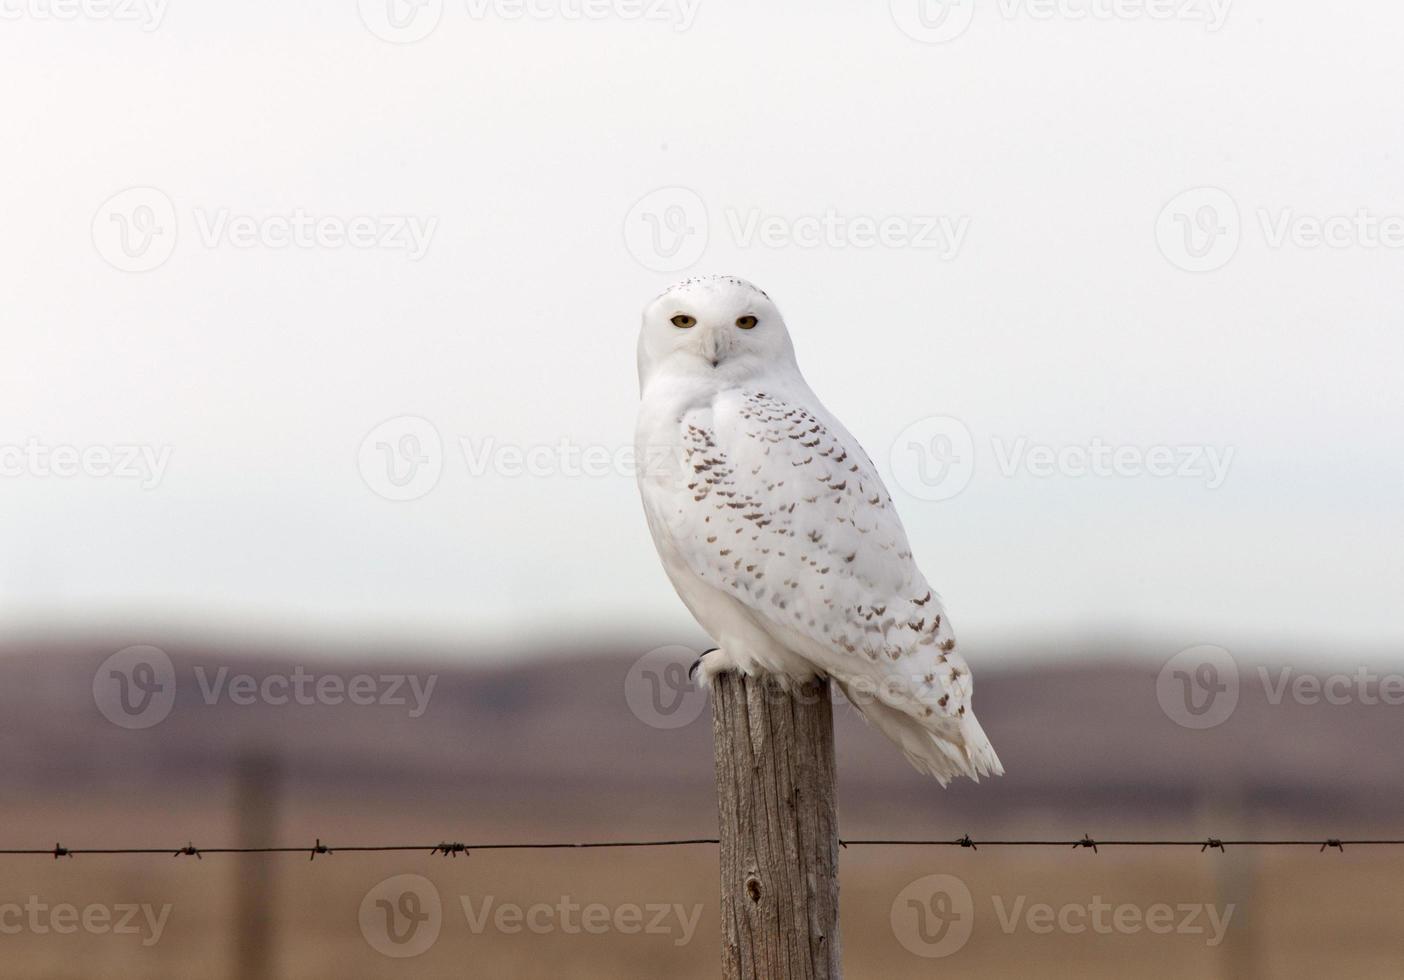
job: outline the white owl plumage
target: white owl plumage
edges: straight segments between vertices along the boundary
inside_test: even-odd
[[[668,575],[684,603],[720,647],[700,664],[704,684],[721,671],[774,675],[786,683],[828,676],[872,724],[897,743],[914,766],[945,784],[952,778],[1004,772],[971,707],[972,680],[941,602],[917,568],[903,526],[876,469],[857,442],[819,402],[800,372],[786,324],[769,297],[750,283],[731,277],[709,277],[679,282],[645,308],[638,352],[642,399],[636,435],[640,486],[649,526]]]

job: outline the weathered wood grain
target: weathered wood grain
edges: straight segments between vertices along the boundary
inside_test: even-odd
[[[712,695],[721,846],[723,973],[724,980],[841,980],[841,946],[838,927],[838,836],[832,710],[827,682],[817,682],[786,692],[774,680],[726,674],[715,678]]]

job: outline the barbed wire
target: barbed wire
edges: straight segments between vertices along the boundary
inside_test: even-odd
[[[56,858],[83,856],[146,856],[193,857],[201,859],[206,855],[306,854],[311,861],[322,855],[407,852],[417,852],[454,858],[481,851],[628,849],[720,845],[719,838],[569,842],[468,843],[444,841],[436,844],[328,845],[318,838],[313,846],[196,847],[192,842],[177,848],[143,847],[73,848],[58,843],[52,848],[0,849],[0,856],[44,856]],[[840,847],[958,847],[974,850],[1003,847],[1089,849],[1098,854],[1101,848],[1199,848],[1201,853],[1213,850],[1224,852],[1230,847],[1317,847],[1320,853],[1331,849],[1343,853],[1346,847],[1404,846],[1404,839],[1224,839],[1216,838],[1178,839],[1095,839],[1088,835],[1076,840],[1012,839],[976,840],[967,835],[954,839],[839,839]]]

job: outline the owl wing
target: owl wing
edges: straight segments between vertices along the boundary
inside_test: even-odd
[[[955,752],[954,771],[965,772],[971,767],[965,736],[978,728],[970,711],[971,679],[939,600],[917,568],[901,521],[874,465],[855,440],[808,392],[730,391],[682,416],[682,480],[666,515],[672,547],[697,577],[744,604],[774,639],[812,660],[817,668],[838,680],[857,708],[901,745],[920,770],[939,768],[917,761],[929,752],[933,733],[942,744],[936,754]]]

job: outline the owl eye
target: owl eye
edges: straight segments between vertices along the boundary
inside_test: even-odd
[[[695,318],[689,315],[683,314],[675,315],[671,320],[672,324],[678,328],[687,329],[695,326],[697,322]]]
[[[737,327],[744,330],[749,330],[754,329],[758,324],[758,320],[756,316],[748,315],[739,318],[736,322]]]

